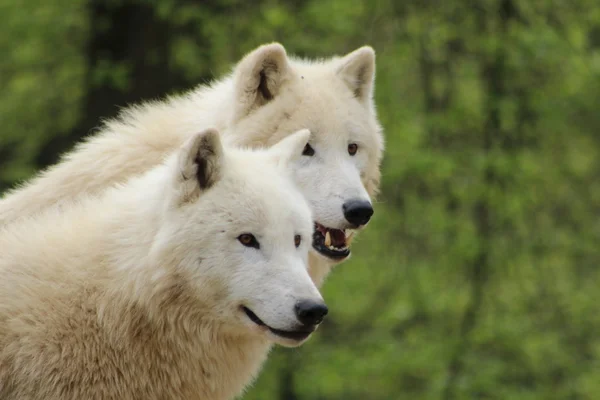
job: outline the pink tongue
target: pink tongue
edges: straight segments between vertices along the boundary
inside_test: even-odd
[[[334,229],[330,229],[329,232],[331,237],[332,245],[336,247],[341,247],[345,246],[346,242],[346,239],[345,234],[342,230]]]

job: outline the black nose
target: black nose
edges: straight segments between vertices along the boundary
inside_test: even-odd
[[[353,225],[358,226],[365,225],[370,219],[374,212],[374,211],[370,202],[365,200],[360,200],[354,199],[350,200],[343,204],[343,209],[344,215],[348,222],[352,223]]]
[[[327,315],[328,311],[327,307],[324,303],[311,301],[312,300],[302,300],[296,304],[295,308],[295,312],[298,319],[302,324],[307,325],[316,325],[322,322],[323,318]]]

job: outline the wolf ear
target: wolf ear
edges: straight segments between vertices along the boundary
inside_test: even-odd
[[[287,54],[283,46],[278,43],[273,43],[261,46],[245,56],[236,68],[234,73],[235,77],[236,106],[235,113],[236,118],[240,118],[245,116],[252,110],[265,104],[277,96],[283,82],[290,72]]]
[[[207,129],[197,134],[196,134],[185,143],[180,151],[178,159],[178,168],[176,179],[177,184],[181,187],[181,197],[180,201],[186,201],[190,200],[204,190],[208,189],[218,181],[221,175],[223,158],[223,149],[219,134],[215,129]]]
[[[352,91],[357,99],[364,101],[372,99],[373,85],[375,77],[375,53],[373,48],[369,46],[363,46],[341,58],[336,71],[337,75],[341,77]]]
[[[286,167],[292,162],[301,156],[304,148],[308,142],[310,137],[310,131],[307,129],[302,129],[288,136],[269,148],[269,152],[273,154],[274,161],[280,166]]]

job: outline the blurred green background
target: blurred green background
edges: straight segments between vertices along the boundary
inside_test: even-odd
[[[600,3],[596,0],[484,0],[480,1],[424,0],[279,0],[256,1],[232,0],[174,1],[0,0],[0,191],[6,190],[52,162],[104,119],[130,103],[174,93],[223,75],[246,52],[265,42],[280,41],[290,53],[314,58],[342,54],[368,43],[377,51],[376,101],[387,139],[382,192],[377,204],[375,218],[354,248],[354,258],[335,270],[323,288],[331,313],[315,337],[300,349],[276,349],[246,399],[280,400],[427,399],[600,399]]]

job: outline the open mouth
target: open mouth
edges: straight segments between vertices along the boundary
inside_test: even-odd
[[[349,256],[350,252],[348,245],[349,238],[354,234],[354,230],[348,229],[344,230],[326,227],[316,222],[313,237],[313,248],[326,257],[339,261]]]
[[[275,329],[269,326],[262,321],[258,316],[245,306],[241,306],[243,310],[250,320],[259,326],[263,326],[267,328],[274,334],[283,338],[290,339],[296,341],[302,341],[309,337],[314,331],[314,327],[310,329],[306,330],[291,331],[287,331]]]

